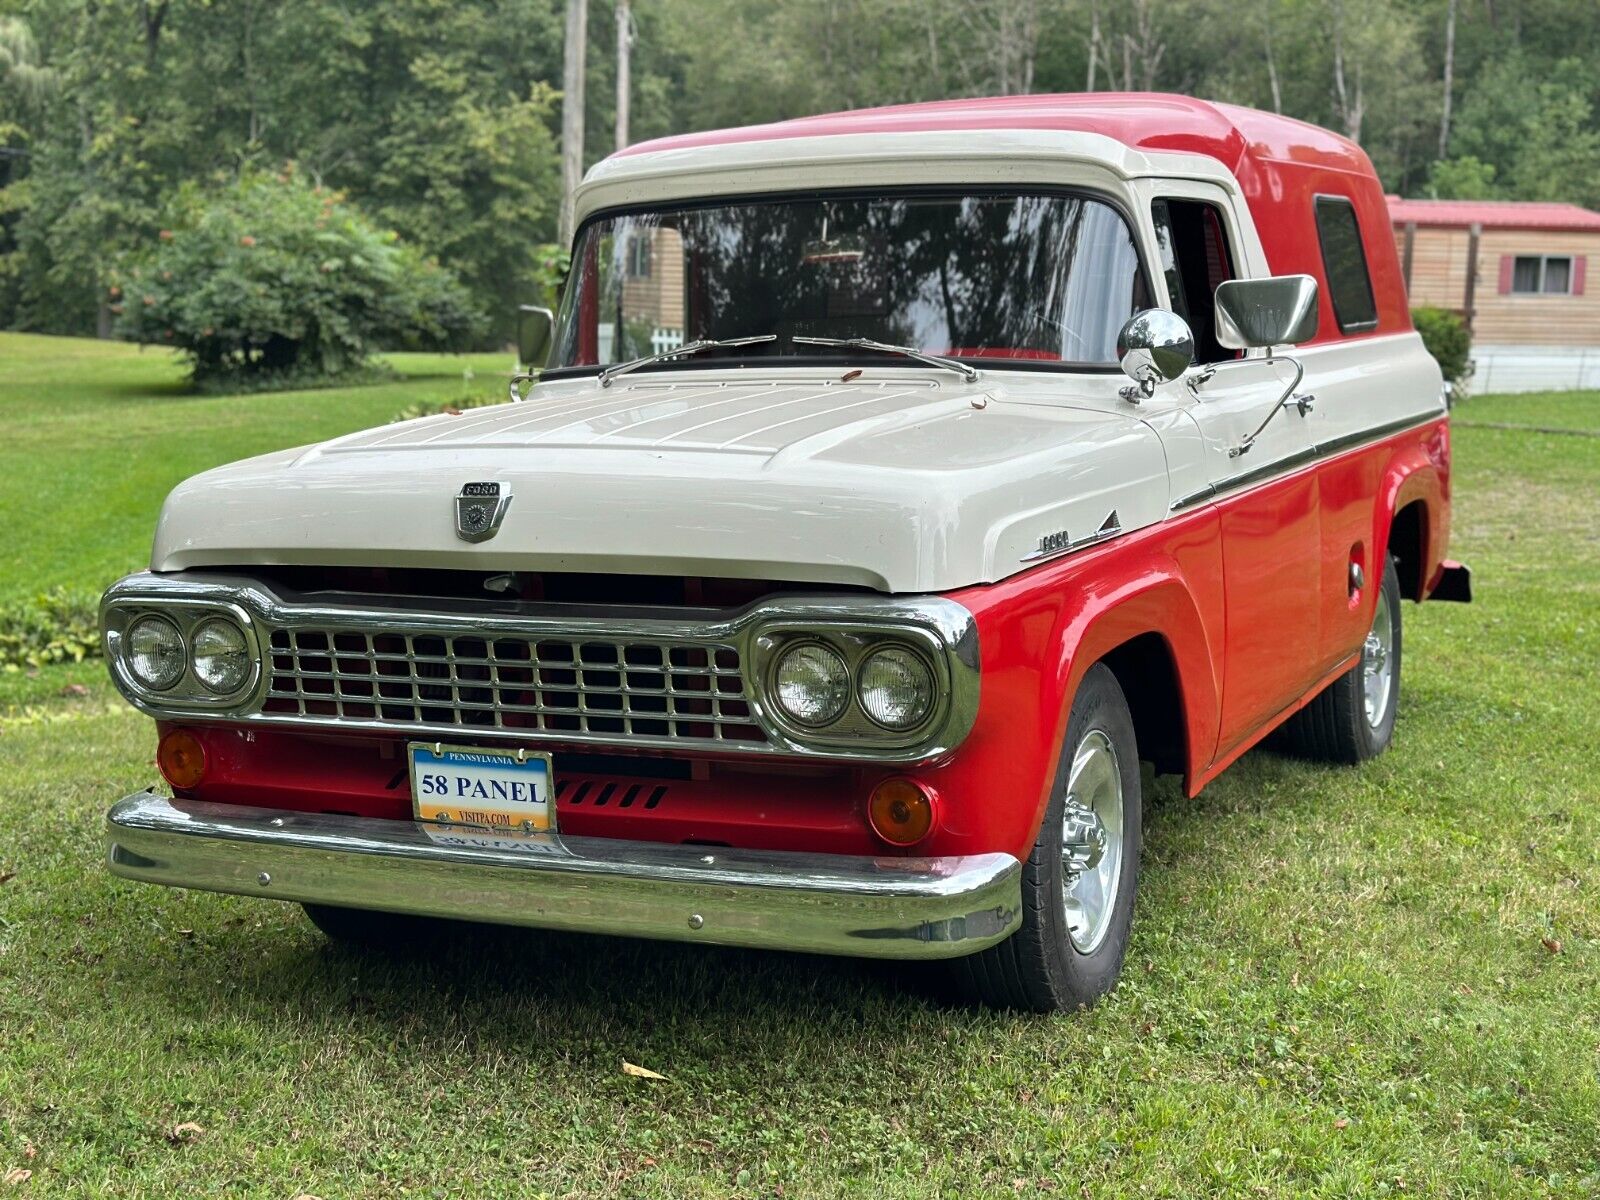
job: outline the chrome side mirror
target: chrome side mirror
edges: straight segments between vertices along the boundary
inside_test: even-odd
[[[532,305],[523,305],[519,308],[517,332],[518,357],[521,365],[534,369],[542,368],[548,357],[553,336],[554,314],[550,308]]]
[[[1258,279],[1232,280],[1219,284],[1215,292],[1215,331],[1217,340],[1224,348],[1239,349],[1300,344],[1316,336],[1319,319],[1317,281],[1309,275],[1299,274]]]
[[[1137,386],[1121,388],[1120,396],[1133,403],[1151,396],[1158,385],[1180,378],[1194,360],[1194,342],[1192,332],[1186,321],[1174,312],[1162,309],[1146,309],[1135,314],[1122,326],[1117,338],[1117,355],[1122,369]]]

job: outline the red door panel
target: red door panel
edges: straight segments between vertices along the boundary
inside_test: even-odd
[[[1227,635],[1218,754],[1225,754],[1257,730],[1261,724],[1299,699],[1318,677],[1321,663],[1319,587],[1321,553],[1318,484],[1315,472],[1305,471],[1220,501]]]

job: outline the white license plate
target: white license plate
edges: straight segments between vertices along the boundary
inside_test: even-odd
[[[432,743],[410,743],[409,753],[414,815],[434,840],[463,845],[488,845],[525,839],[554,830],[556,822],[553,773],[550,756],[497,748],[455,747]]]

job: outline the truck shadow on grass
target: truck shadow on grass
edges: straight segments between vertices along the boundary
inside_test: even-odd
[[[147,963],[139,972],[164,1005],[193,1010],[197,1021],[220,1008],[266,1029],[285,1021],[331,1036],[379,1031],[396,1041],[424,1045],[446,1033],[539,1056],[566,1054],[601,1039],[618,1045],[668,1029],[715,1027],[753,1053],[773,1053],[765,1039],[785,1040],[787,1028],[808,1043],[843,1026],[890,1035],[921,1019],[944,1026],[983,1028],[1031,1017],[969,1008],[945,964],[829,957],[448,922],[421,922],[415,940],[396,948],[368,948],[327,941],[294,906],[188,894],[182,916],[196,925],[191,940],[173,946],[174,958]],[[1172,902],[1170,882],[1188,859],[1207,860],[1231,821],[1259,820],[1260,813],[1183,797],[1176,780],[1163,779],[1147,791],[1147,827],[1157,885],[1140,897],[1140,910]],[[1261,768],[1273,776],[1293,767],[1266,755]],[[1136,925],[1134,955],[1144,955]]]

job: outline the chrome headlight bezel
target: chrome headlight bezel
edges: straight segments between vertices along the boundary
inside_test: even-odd
[[[807,748],[864,757],[876,753],[891,761],[934,757],[962,740],[976,716],[978,684],[975,633],[969,626],[962,636],[949,637],[937,625],[889,620],[834,620],[818,621],[772,621],[759,628],[750,641],[755,661],[753,706],[778,739],[803,744]],[[803,644],[822,644],[843,659],[848,673],[848,701],[839,717],[822,725],[807,725],[793,720],[777,700],[775,673],[782,656]],[[921,719],[900,730],[876,721],[863,707],[860,692],[861,668],[872,655],[892,648],[912,655],[929,671],[932,699]]]
[[[114,682],[131,699],[163,708],[202,712],[247,710],[252,707],[264,678],[262,670],[262,648],[258,627],[248,611],[239,605],[221,601],[193,600],[177,596],[108,596],[102,606],[101,619],[103,645]],[[126,655],[126,635],[135,623],[148,616],[163,619],[176,628],[184,649],[185,662],[182,674],[172,685],[158,690],[147,685],[130,669]],[[200,627],[215,619],[226,619],[242,633],[251,663],[243,681],[232,691],[221,693],[212,690],[196,675],[194,658],[195,634]]]

